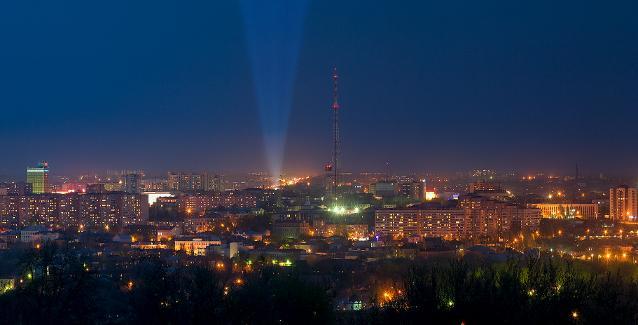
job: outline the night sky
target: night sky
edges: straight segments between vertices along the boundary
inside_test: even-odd
[[[349,1],[312,0],[307,8],[294,75],[284,168],[293,172],[321,173],[323,163],[330,161],[330,139],[331,67],[337,66],[341,75],[342,162],[346,170],[384,170],[384,161],[390,161],[393,171],[449,171],[483,168],[526,170],[571,171],[577,162],[585,172],[636,173],[638,156],[638,5],[636,1],[453,1]],[[0,2],[0,175],[23,176],[25,167],[48,159],[54,174],[121,169],[143,169],[152,174],[179,169],[237,172],[267,169],[260,118],[240,1],[21,0]]]

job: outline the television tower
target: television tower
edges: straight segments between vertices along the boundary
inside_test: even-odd
[[[338,174],[338,166],[339,146],[340,142],[339,133],[339,124],[338,115],[340,107],[339,103],[338,82],[339,76],[336,67],[333,70],[333,101],[332,105],[333,115],[333,152],[332,157],[333,179],[333,195],[336,200],[337,196]]]

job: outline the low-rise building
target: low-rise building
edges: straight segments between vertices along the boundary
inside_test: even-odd
[[[533,204],[530,206],[541,210],[541,215],[543,218],[564,219],[571,219],[575,218],[582,219],[597,219],[599,216],[599,206],[595,203],[544,203],[540,204]]]
[[[212,254],[218,255],[230,259],[234,257],[238,254],[240,250],[241,244],[240,242],[229,242],[229,243],[218,245],[209,245],[206,249],[207,253]]]
[[[367,224],[334,224],[329,223],[325,224],[321,224],[317,227],[316,231],[316,235],[324,237],[341,236],[348,238],[350,240],[367,240],[369,236],[369,230]]]
[[[272,237],[274,240],[293,239],[298,239],[310,235],[310,225],[306,221],[292,220],[288,220],[284,221],[277,221],[273,223],[272,228]]]
[[[175,240],[174,245],[175,251],[181,251],[185,252],[190,255],[202,256],[206,255],[207,249],[209,246],[218,245],[218,246],[222,244],[222,241],[218,237],[212,236],[208,236],[204,237],[199,237],[181,238]]]
[[[160,226],[162,227],[157,227],[157,236],[156,240],[159,241],[170,241],[174,238],[181,234],[181,228],[176,226]]]
[[[25,243],[44,242],[58,239],[60,234],[56,232],[51,231],[45,227],[40,225],[35,226],[30,226],[23,229],[20,234],[20,238],[21,242]]]

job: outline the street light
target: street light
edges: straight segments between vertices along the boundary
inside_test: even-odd
[[[571,316],[573,319],[577,319],[579,318],[579,314],[578,311],[575,310],[571,312]]]

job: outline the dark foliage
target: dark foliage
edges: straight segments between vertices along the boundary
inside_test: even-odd
[[[156,258],[150,258],[138,264],[128,278],[103,278],[67,251],[62,251],[52,246],[48,246],[39,251],[31,251],[24,257],[22,283],[18,288],[0,296],[0,324],[132,324],[268,324],[272,323],[297,324],[303,322],[311,324],[329,323],[332,316],[332,306],[323,289],[302,282],[293,274],[272,269],[253,273],[240,283],[234,282],[237,278],[198,266],[169,267]]]
[[[157,258],[145,258],[129,270],[95,271],[74,252],[48,245],[38,250],[26,250],[20,262],[22,284],[0,296],[0,324],[140,324],[327,324],[332,323],[357,324],[384,324],[389,323],[412,324],[491,324],[495,323],[552,324],[578,323],[601,324],[634,324],[638,319],[638,285],[634,279],[620,271],[600,271],[563,259],[547,257],[511,260],[506,263],[492,263],[463,259],[450,262],[413,262],[409,269],[378,265],[403,279],[403,293],[390,303],[361,311],[335,312],[326,289],[304,279],[303,268],[285,269],[267,266],[243,275],[240,282],[237,274],[215,271],[196,263],[185,266],[169,266]],[[388,276],[387,272],[371,271],[380,276]],[[340,270],[334,269],[332,273],[338,275]]]
[[[365,316],[358,315],[354,322],[365,323],[381,323],[393,319],[408,324],[420,323],[445,324],[491,324],[495,323],[512,324],[563,324],[567,323],[610,324],[634,324],[638,319],[638,285],[634,280],[617,273],[595,273],[579,270],[569,261],[545,257],[509,261],[503,265],[495,264],[473,265],[460,261],[442,265],[433,265],[414,267],[405,282],[406,295],[386,308],[369,311]]]

